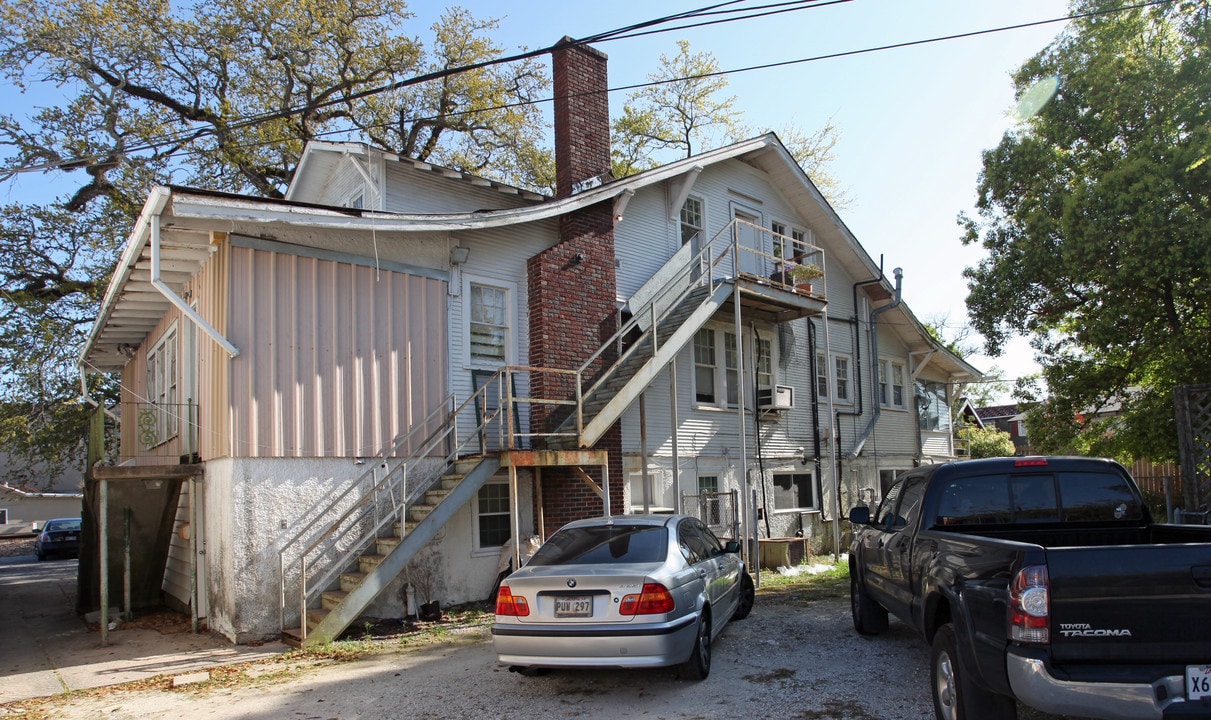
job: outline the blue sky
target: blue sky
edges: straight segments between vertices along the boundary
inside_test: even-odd
[[[831,171],[851,202],[839,214],[876,262],[883,256],[886,270],[903,267],[905,300],[920,319],[946,316],[953,325],[965,320],[963,267],[978,263],[982,250],[962,247],[956,215],[973,207],[982,151],[993,147],[1013,121],[1009,116],[1014,100],[1009,74],[1053,40],[1064,24],[1054,24],[731,75],[729,89],[755,133],[795,125],[812,132],[831,120],[841,133]],[[1068,14],[1065,0],[854,0],[770,17],[602,43],[596,47],[608,54],[611,87],[643,83],[658,65],[661,54],[676,55],[676,40],[689,40],[694,52],[710,51],[723,69],[737,69],[1060,18]],[[508,51],[549,46],[566,35],[578,38],[707,4],[705,0],[622,0],[613,3],[536,0],[460,0],[477,18],[499,18],[498,43]],[[1011,378],[1037,371],[1025,340],[1015,342],[1002,358],[969,358],[981,370],[998,365]],[[430,41],[428,29],[447,3],[423,1],[409,4],[417,18],[404,32]],[[25,175],[0,187],[0,203],[45,191],[49,177]],[[32,102],[3,87],[0,98],[12,112]],[[612,113],[619,114],[627,93],[611,95]],[[743,5],[769,4],[748,0]]]
[[[961,210],[972,214],[982,150],[993,148],[1013,122],[1009,114],[1015,102],[1009,74],[1053,41],[1066,24],[1053,24],[731,75],[729,87],[746,122],[758,132],[794,124],[810,132],[832,121],[841,133],[832,169],[851,205],[839,214],[876,262],[882,255],[888,275],[893,267],[903,267],[905,300],[920,319],[947,317],[952,325],[966,319],[964,267],[976,264],[983,254],[979,247],[962,247],[956,217]],[[723,69],[737,69],[1061,18],[1069,12],[1064,0],[856,0],[775,16],[598,44],[608,55],[611,88],[641,83],[657,67],[661,54],[676,55],[676,40],[689,40],[694,52],[711,51]],[[708,4],[691,0],[604,3],[466,0],[460,3],[477,17],[499,17],[498,41],[508,49],[546,47],[565,35],[577,38]],[[972,357],[971,362],[984,371],[997,364],[1010,379],[1038,371],[1026,341],[1020,340],[1001,358]],[[440,16],[441,3],[412,3],[412,9],[425,26]],[[612,113],[619,114],[627,93],[612,94]]]

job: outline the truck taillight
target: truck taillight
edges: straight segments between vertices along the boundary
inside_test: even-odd
[[[1010,604],[1011,622],[1011,639],[1018,642],[1034,644],[1045,644],[1049,642],[1049,598],[1047,566],[1024,566],[1015,576],[1011,588]]]
[[[528,603],[524,597],[512,594],[508,586],[502,585],[499,589],[495,609],[495,614],[499,616],[506,616],[525,617],[529,615],[529,610]]]

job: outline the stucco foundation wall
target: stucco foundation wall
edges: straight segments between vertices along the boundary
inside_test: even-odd
[[[369,465],[356,465],[351,459],[249,458],[225,458],[207,462],[203,493],[206,536],[210,629],[237,644],[279,635],[282,625],[280,603],[282,549],[305,525],[359,478]],[[473,551],[473,514],[470,505],[463,507],[412,564],[428,563],[437,569],[432,584],[434,597],[443,607],[486,598],[495,580],[499,550]],[[299,611],[298,554],[328,527],[324,521],[307,533],[307,540],[286,550],[286,588],[285,627],[298,626]],[[401,579],[394,580],[364,614],[375,617],[402,617],[405,613]],[[308,557],[309,585],[349,548],[331,541]],[[518,475],[523,534],[533,530],[531,482]],[[410,487],[437,476],[440,466],[428,459],[409,471]],[[358,493],[354,492],[328,515],[335,521],[353,502]]]

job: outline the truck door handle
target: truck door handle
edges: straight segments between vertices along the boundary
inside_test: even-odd
[[[1194,566],[1191,570],[1193,578],[1199,587],[1211,589],[1211,566]]]

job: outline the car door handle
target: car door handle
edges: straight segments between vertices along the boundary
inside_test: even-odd
[[[1211,566],[1194,566],[1191,570],[1194,580],[1199,587],[1206,588],[1211,588]]]

